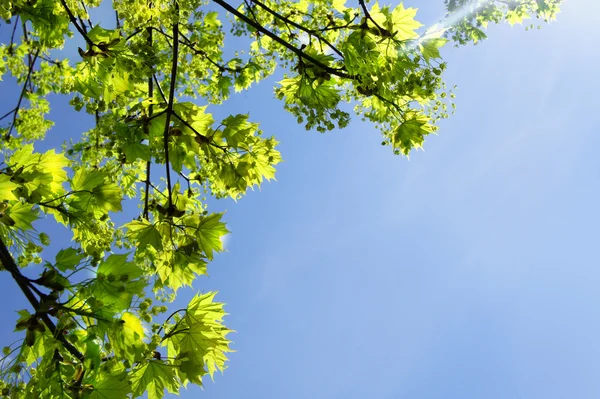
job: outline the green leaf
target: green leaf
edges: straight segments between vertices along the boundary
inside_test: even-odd
[[[48,175],[52,176],[52,191],[57,191],[62,188],[62,183],[67,180],[67,174],[65,169],[70,163],[63,153],[56,153],[54,149],[52,149],[42,154],[36,167]]]
[[[208,373],[212,378],[216,370],[225,370],[226,353],[231,351],[229,347],[230,342],[226,337],[231,331],[222,325],[222,320],[225,314],[222,303],[214,302],[215,292],[211,292],[196,296],[190,301],[184,319],[167,333],[167,344],[169,357],[176,357],[179,368],[179,375],[182,381],[190,381],[197,384],[202,384],[202,376]]]
[[[127,235],[131,240],[136,241],[137,250],[142,251],[149,245],[152,245],[158,251],[163,250],[162,237],[160,233],[153,224],[144,219],[145,220],[135,220],[122,226],[128,229]]]
[[[135,295],[142,295],[146,283],[143,279],[135,280],[143,275],[142,269],[133,262],[127,260],[128,254],[114,254],[110,256],[98,266],[97,277],[90,286],[91,291],[95,299],[102,301],[109,312],[116,313],[129,308],[132,300]]]
[[[415,20],[417,9],[411,8],[405,9],[402,3],[393,10],[392,15],[393,33],[395,38],[399,40],[403,40],[414,39],[419,35],[414,31],[423,25]]]
[[[38,219],[38,210],[34,208],[31,204],[17,202],[11,206],[5,211],[6,215],[10,217],[15,223],[15,226],[23,230],[29,230],[33,229],[32,222]]]
[[[13,170],[17,170],[22,169],[29,168],[33,166],[38,162],[39,158],[39,154],[33,154],[33,148],[34,150],[33,144],[28,144],[17,150],[10,158],[9,164]]]
[[[83,210],[87,211],[91,209],[98,208],[107,211],[121,211],[121,206],[122,196],[120,188],[114,183],[107,181],[108,177],[106,173],[100,171],[81,168],[75,174],[71,182],[72,191],[77,203]]]
[[[56,262],[54,266],[61,271],[65,271],[73,269],[78,265],[85,256],[81,254],[74,248],[67,248],[59,251],[55,258]]]
[[[421,42],[419,46],[425,60],[428,62],[432,59],[437,59],[441,58],[439,50],[446,42],[447,44],[447,39],[441,38],[435,38],[431,39],[428,39]]]
[[[433,128],[427,123],[427,118],[421,114],[416,114],[411,118],[406,120],[400,125],[396,129],[393,136],[393,143],[395,148],[399,148],[404,155],[408,155],[411,149],[416,148],[421,148],[424,141],[424,136],[432,132]]]
[[[134,397],[140,396],[147,391],[149,399],[161,399],[164,395],[164,389],[171,393],[178,393],[180,385],[177,380],[172,366],[157,360],[151,360],[138,365],[130,376],[132,392]]]
[[[109,48],[117,45],[121,39],[120,30],[108,30],[103,28],[99,25],[95,25],[87,34],[88,36],[94,43],[98,44],[102,43],[111,44],[111,46],[108,46]]]
[[[89,394],[89,399],[126,399],[131,392],[131,388],[127,376],[126,372],[120,372],[116,373],[113,373],[97,381],[92,381],[93,391]]]
[[[0,178],[0,198],[7,200],[17,200],[17,198],[12,191],[18,187],[18,185],[10,181],[10,176],[1,173]]]
[[[142,269],[133,262],[128,261],[128,254],[113,254],[105,258],[107,259],[99,264],[98,269],[98,273],[107,276],[111,274],[119,278],[122,276],[127,276],[129,280],[135,279],[141,277],[143,273]]]
[[[339,12],[344,12],[347,8],[345,5],[346,1],[347,0],[333,0],[332,5],[335,10]]]
[[[91,193],[94,198],[96,202],[97,206],[107,211],[121,211],[122,209],[121,205],[122,197],[121,191],[119,187],[114,183],[105,183],[94,188]]]
[[[150,161],[150,148],[148,145],[137,142],[133,143],[129,143],[123,147],[123,152],[125,153],[127,162],[131,163],[139,159],[146,161]]]
[[[145,335],[143,326],[139,318],[133,314],[128,312],[124,312],[119,323],[109,330],[108,335],[114,350],[117,355],[126,359],[132,363],[140,361],[143,357],[143,354],[145,347],[144,339]]]
[[[83,168],[79,168],[76,172],[71,182],[71,188],[73,192],[82,191],[90,191],[104,183],[106,176],[105,172]]]
[[[223,248],[221,237],[229,233],[224,222],[219,221],[223,215],[222,213],[215,213],[207,216],[201,217],[195,229],[196,231],[196,236],[199,248],[205,253],[208,259],[213,259],[213,251],[221,252]]]

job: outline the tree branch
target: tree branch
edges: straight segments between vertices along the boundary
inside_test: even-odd
[[[381,27],[372,17],[366,7],[364,0],[359,0],[359,3],[364,13],[366,18],[372,22],[379,30],[381,32],[387,31],[387,30]]]
[[[157,87],[162,98],[165,103],[168,103],[168,99],[167,99],[158,79],[154,73],[153,76],[153,77]]]
[[[196,135],[196,136],[202,138],[200,139],[211,145],[222,150],[222,151],[227,152],[228,148],[229,147],[223,146],[221,146],[213,142],[210,138],[203,135],[199,132],[195,128],[176,113],[174,111],[173,115],[178,119],[187,127],[193,131]]]
[[[17,111],[17,108],[13,108],[13,109],[2,116],[0,117],[0,121],[9,116],[14,112]]]
[[[14,43],[14,39],[15,35],[19,20],[20,16],[21,15],[17,15],[17,16],[14,22],[14,25],[11,36],[10,45],[12,47]]]
[[[56,326],[46,312],[39,312],[40,308],[40,304],[34,293],[32,291],[29,285],[29,281],[20,271],[4,242],[1,238],[0,240],[0,261],[5,269],[10,272],[13,278],[36,312],[52,334],[54,338],[58,340],[70,354],[83,363],[85,359],[84,355],[76,348],[57,330]]]
[[[317,35],[317,31],[312,30],[305,27],[276,12],[265,4],[258,0],[249,0],[251,1],[259,6],[275,17],[279,19],[287,24],[289,24],[306,33],[314,36],[320,41],[326,44],[329,48],[335,52],[344,60],[344,56],[342,52],[325,38],[318,34]]]
[[[59,0],[66,11],[69,17],[70,22],[71,22],[82,36],[86,42],[90,47],[94,45],[94,43],[87,35],[83,28],[79,26],[77,20],[72,12],[66,3],[65,0]]]
[[[354,80],[358,78],[357,76],[348,74],[341,69],[337,69],[326,65],[303,51],[299,49],[272,32],[268,30],[258,23],[252,20],[232,6],[223,0],[212,0],[216,3],[247,24],[253,27],[253,28],[269,37],[295,54],[300,58],[310,62],[332,75],[340,77]]]
[[[176,0],[175,3],[175,20],[173,26],[173,54],[169,95],[169,99],[166,112],[166,117],[163,138],[163,142],[165,154],[166,173],[168,193],[169,209],[173,207],[172,200],[172,193],[170,172],[169,151],[168,147],[169,135],[169,131],[173,109],[177,76],[179,42],[178,38],[179,32],[179,6]]]
[[[14,110],[13,119],[10,127],[7,133],[4,138],[6,141],[10,140],[12,131],[13,131],[23,98],[27,89],[27,85],[31,77],[32,72],[39,53],[41,49],[37,49],[34,57],[30,62],[27,76],[22,89],[16,106]]]

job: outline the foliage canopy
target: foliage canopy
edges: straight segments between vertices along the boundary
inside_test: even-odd
[[[208,109],[274,74],[277,66],[286,72],[275,86],[275,95],[304,127],[322,132],[348,126],[351,112],[375,124],[394,153],[406,155],[423,144],[425,136],[437,130],[436,121],[447,116],[453,95],[441,78],[446,67],[438,50],[449,41],[462,45],[486,38],[483,30],[489,22],[519,23],[530,16],[552,21],[558,11],[560,0],[446,0],[446,21],[425,30],[415,18],[417,9],[341,0],[244,0],[233,4],[222,0],[113,0],[113,26],[93,22],[88,11],[101,6],[101,0],[0,0],[0,17],[12,28],[0,47],[0,76],[18,83],[15,106],[0,117],[0,262],[32,306],[19,312],[16,325],[19,341],[3,349],[0,386],[2,396],[16,398],[128,398],[147,393],[150,399],[177,392],[188,383],[202,385],[202,377],[224,369],[230,347],[222,303],[216,302],[214,291],[196,295],[186,307],[168,314],[168,305],[179,290],[207,272],[207,265],[222,248],[222,237],[228,233],[221,213],[208,213],[205,196],[240,198],[247,190],[275,177],[275,166],[282,160],[274,138],[263,133],[247,114],[235,114],[217,121]],[[95,117],[95,126],[59,150],[44,148],[44,138],[53,123],[46,118],[52,93],[69,96],[72,107]],[[41,256],[52,234],[35,225],[43,217],[70,229],[73,243],[54,243],[61,248],[54,257]],[[123,223],[116,222],[126,200],[137,203],[140,209]],[[237,37],[235,47],[225,46],[226,34]],[[80,44],[77,57],[63,58]]]

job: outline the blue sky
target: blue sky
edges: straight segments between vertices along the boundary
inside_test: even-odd
[[[457,113],[408,160],[391,154],[373,127],[356,120],[347,129],[323,135],[302,130],[273,97],[270,85],[263,85],[232,100],[220,112],[249,112],[265,132],[277,135],[285,161],[278,168],[277,180],[237,202],[225,201],[211,202],[212,210],[227,210],[225,218],[231,231],[225,253],[217,257],[209,269],[211,277],[198,280],[197,290],[220,290],[218,298],[227,303],[227,325],[236,330],[229,368],[213,382],[207,381],[203,392],[194,387],[182,392],[182,398],[409,398],[414,399],[597,398],[600,394],[600,273],[599,264],[600,188],[600,119],[597,112],[599,85],[596,75],[600,58],[595,52],[600,34],[600,3],[590,0],[569,0],[555,23],[527,33],[520,27],[501,26],[489,29],[489,39],[476,47],[446,48],[443,54],[449,65],[445,80],[458,86]],[[429,2],[405,1],[406,6],[421,7],[417,17],[432,24],[442,12],[442,1]],[[70,116],[54,114],[57,124],[52,133],[57,140],[78,126]],[[19,294],[6,275],[1,286],[11,298],[11,306],[1,314],[9,319]],[[186,289],[180,294],[182,304],[195,293]],[[10,327],[0,337],[9,343]]]

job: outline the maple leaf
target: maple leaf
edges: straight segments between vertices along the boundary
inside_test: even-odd
[[[162,237],[155,225],[145,220],[135,220],[122,226],[128,229],[127,234],[129,238],[138,242],[137,250],[143,251],[149,244],[157,250],[163,250]]]
[[[3,198],[5,200],[17,200],[17,198],[12,191],[17,188],[18,185],[10,181],[11,177],[5,174],[0,174],[0,198]]]
[[[179,389],[179,385],[176,378],[173,367],[158,360],[149,360],[138,365],[130,376],[132,392],[135,397],[140,396],[146,391],[149,399],[161,399],[164,395],[165,388],[169,393],[177,393]]]

